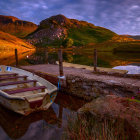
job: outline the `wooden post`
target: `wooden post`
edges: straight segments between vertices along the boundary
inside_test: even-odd
[[[48,51],[46,49],[45,56],[45,61],[47,65],[48,63]]]
[[[18,52],[16,48],[15,50],[15,54],[16,66],[18,66]]]
[[[59,70],[60,76],[61,76],[65,75],[63,73],[63,62],[62,49],[59,49],[58,52],[59,65]]]
[[[62,124],[62,119],[63,111],[63,107],[60,103],[59,105],[59,114],[58,118],[59,122],[58,123],[58,127],[61,128]]]
[[[94,49],[94,70],[96,73],[97,69],[97,49]]]

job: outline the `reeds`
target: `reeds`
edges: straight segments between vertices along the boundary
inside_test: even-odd
[[[140,138],[140,134],[133,128],[124,120],[118,119],[112,119],[107,118],[107,117],[103,119],[95,117],[91,114],[90,113],[86,113],[82,115],[77,115],[76,119],[70,118],[69,116],[67,127],[65,128],[64,135],[63,139],[74,140],[130,140],[128,139],[139,140]]]

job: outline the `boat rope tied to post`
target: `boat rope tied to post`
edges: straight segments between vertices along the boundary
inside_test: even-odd
[[[58,89],[59,91],[61,87],[60,86],[60,80],[59,78],[58,85]]]
[[[58,83],[58,90],[62,89],[61,88],[61,80],[65,80],[65,76],[58,76],[58,80],[59,78]]]

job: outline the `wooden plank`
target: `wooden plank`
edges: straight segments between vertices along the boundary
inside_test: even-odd
[[[15,54],[16,66],[18,66],[18,52],[16,48],[15,50]]]
[[[10,82],[4,83],[0,83],[0,87],[3,86],[13,85],[20,84],[28,83],[33,82],[38,82],[35,80],[24,80],[26,81],[22,81]]]
[[[63,70],[63,58],[62,49],[59,49],[58,52],[59,65],[59,70],[60,76],[63,76],[64,75]]]
[[[36,86],[38,87],[33,87],[21,89],[9,91],[6,91],[6,93],[10,94],[14,94],[24,92],[37,90],[41,89],[45,89],[47,87],[43,86]]]
[[[97,69],[97,49],[94,49],[94,70],[96,73]]]
[[[17,76],[15,77],[1,77],[0,80],[7,80],[20,78],[27,78],[29,76]]]
[[[3,74],[0,74],[0,76],[15,76],[19,74],[16,73],[7,73]]]

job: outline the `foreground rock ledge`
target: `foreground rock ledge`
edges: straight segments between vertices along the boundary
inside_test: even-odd
[[[120,118],[125,120],[133,127],[138,130],[139,134],[140,132],[140,102],[138,100],[119,97],[118,97],[114,95],[108,95],[104,97],[100,97],[91,101],[91,102],[86,104],[81,108],[78,111],[79,115],[80,114],[88,112],[92,113],[95,116],[100,116],[102,118],[106,116],[109,116],[113,118]]]

